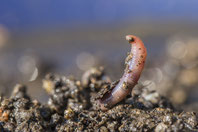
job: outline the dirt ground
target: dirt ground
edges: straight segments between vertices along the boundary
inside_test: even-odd
[[[133,89],[131,94],[126,99],[107,111],[105,112],[99,110],[95,101],[98,94],[101,89],[105,89],[114,83],[110,81],[109,77],[105,73],[102,67],[95,67],[85,72],[81,80],[77,80],[73,77],[68,77],[51,74],[47,74],[43,81],[43,87],[50,97],[47,104],[41,103],[35,99],[33,99],[26,93],[27,87],[18,83],[14,88],[11,96],[8,99],[1,95],[0,102],[1,102],[0,109],[0,130],[3,132],[10,132],[14,131],[19,132],[47,132],[55,131],[59,132],[66,131],[91,131],[110,132],[123,131],[153,131],[157,132],[174,131],[198,131],[198,118],[195,112],[186,112],[180,109],[175,108],[168,99],[162,96],[156,91],[152,89],[152,81],[147,81],[141,82]]]

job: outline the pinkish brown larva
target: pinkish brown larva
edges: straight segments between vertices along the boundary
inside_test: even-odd
[[[146,61],[147,52],[145,47],[142,41],[138,37],[131,35],[127,35],[126,37],[126,41],[127,39],[131,45],[131,51],[129,55],[127,57],[125,62],[126,66],[125,71],[122,77],[119,81],[119,82],[111,91],[104,94],[103,97],[98,100],[98,102],[100,109],[104,111],[116,104],[122,100],[130,93],[133,88],[137,83],[140,77],[142,71],[144,67],[145,59]]]

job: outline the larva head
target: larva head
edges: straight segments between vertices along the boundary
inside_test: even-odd
[[[126,38],[127,41],[128,39],[129,43],[133,44],[137,43],[142,42],[139,38],[133,35],[127,35]]]

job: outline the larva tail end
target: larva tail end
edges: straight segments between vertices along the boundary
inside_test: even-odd
[[[129,43],[135,42],[135,39],[136,37],[132,35],[127,35],[126,38],[127,41],[128,39]]]

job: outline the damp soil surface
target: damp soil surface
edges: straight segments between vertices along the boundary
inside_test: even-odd
[[[84,73],[81,80],[78,80],[73,77],[68,77],[52,74],[48,74],[43,80],[43,87],[49,96],[49,100],[45,104],[41,103],[35,99],[33,99],[26,93],[27,87],[21,84],[17,84],[14,88],[11,96],[8,98],[1,96],[0,101],[0,132],[61,132],[66,131],[70,132],[77,131],[79,132],[84,131],[90,132],[95,131],[103,132],[132,131],[154,131],[158,132],[173,131],[198,131],[198,118],[195,112],[186,112],[174,108],[168,100],[152,89],[152,82],[149,81],[141,82],[135,87],[126,99],[104,112],[99,109],[97,105],[96,100],[114,86],[118,82],[111,82],[110,78],[104,73],[104,68],[101,67],[97,68],[92,68]]]

